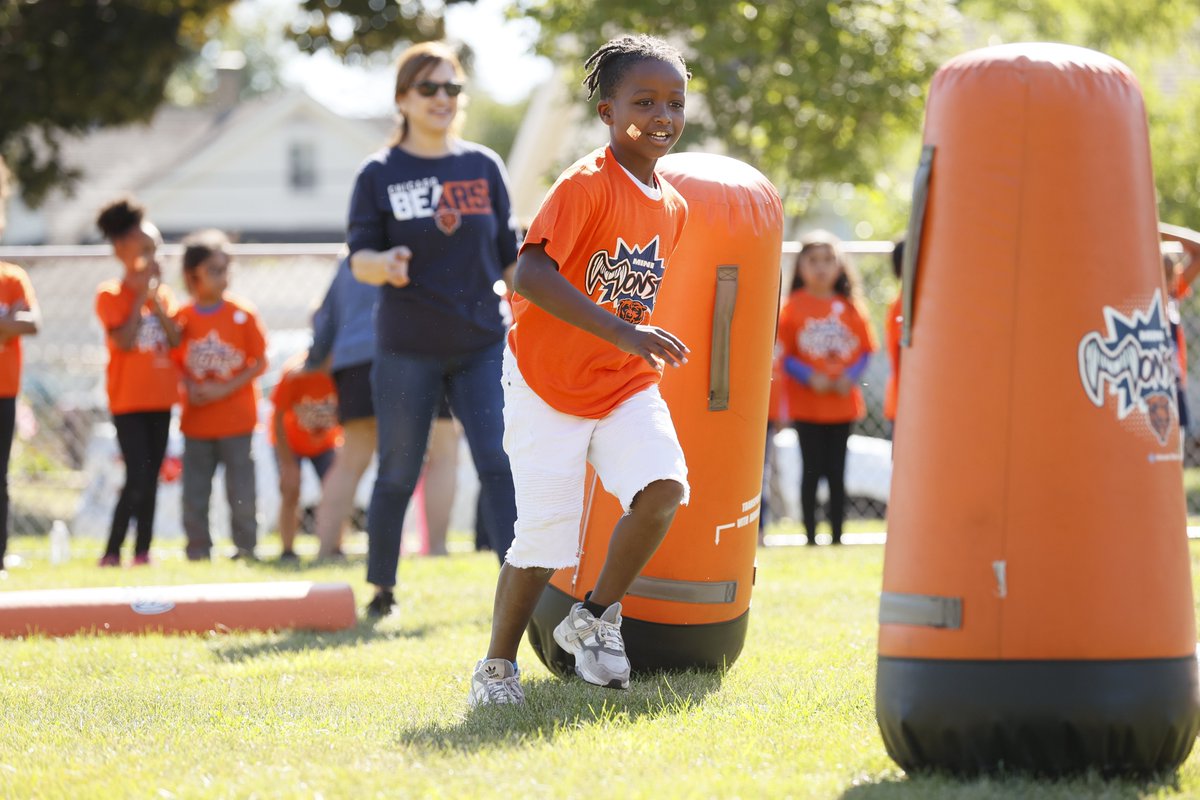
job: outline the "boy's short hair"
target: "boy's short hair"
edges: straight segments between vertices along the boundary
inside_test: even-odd
[[[601,99],[612,97],[629,67],[643,60],[658,60],[679,66],[686,80],[691,78],[685,59],[679,50],[661,38],[643,34],[616,37],[600,47],[585,62],[584,67],[589,70],[584,80],[589,100],[599,91]]]
[[[182,242],[184,249],[182,264],[184,272],[192,272],[214,254],[220,252],[226,252],[229,244],[229,239],[222,231],[215,229],[207,229],[192,233],[185,237]]]

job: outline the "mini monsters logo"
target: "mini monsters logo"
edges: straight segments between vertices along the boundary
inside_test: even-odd
[[[1166,444],[1172,416],[1177,416],[1175,396],[1175,359],[1160,290],[1156,291],[1146,311],[1134,310],[1129,317],[1110,307],[1103,307],[1107,333],[1089,332],[1080,342],[1078,350],[1080,376],[1086,396],[1097,408],[1105,405],[1105,386],[1108,394],[1116,398],[1118,420],[1124,420],[1134,411],[1144,414],[1159,444]]]
[[[600,295],[596,302],[600,305],[611,305],[620,318],[637,325],[646,322],[650,317],[665,268],[664,261],[658,257],[659,236],[643,247],[630,246],[618,237],[615,254],[611,256],[605,250],[598,251],[591,256],[585,273],[585,290],[591,296],[599,289]]]
[[[152,315],[146,314],[141,319],[136,336],[135,349],[140,352],[149,352],[153,353],[166,351],[169,344],[164,330],[158,318]]]
[[[202,338],[193,342],[188,349],[186,360],[187,371],[197,378],[216,377],[226,381],[245,363],[245,356],[241,351],[222,340],[214,329]]]
[[[298,423],[303,430],[315,433],[323,432],[332,429],[337,423],[337,413],[336,400],[328,396],[317,398],[305,396],[295,405],[295,412]]]
[[[797,346],[801,352],[815,358],[847,360],[857,351],[860,345],[859,338],[840,320],[840,314],[844,309],[837,303],[829,316],[822,318],[809,318],[797,336]]]

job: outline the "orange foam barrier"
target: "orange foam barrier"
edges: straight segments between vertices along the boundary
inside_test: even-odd
[[[633,670],[731,665],[744,645],[753,582],[772,357],[779,300],[783,212],[777,191],[757,169],[731,158],[704,153],[680,153],[659,160],[659,169],[688,202],[688,221],[665,278],[651,323],[677,335],[691,348],[688,365],[667,371],[660,385],[688,463],[691,503],[679,509],[665,540],[624,599],[623,635]],[[589,467],[579,566],[557,572],[543,595],[530,628],[530,642],[548,667],[561,674],[569,673],[574,661],[553,642],[552,630],[573,604],[592,589],[605,559],[612,531],[622,512],[619,502],[604,490]]]
[[[1128,772],[1169,770],[1185,760],[1200,723],[1194,619],[1181,466],[1181,437],[1144,106],[1136,80],[1124,65],[1100,53],[1065,45],[1025,44],[982,49],[951,60],[936,74],[930,92],[905,265],[904,380],[901,384],[880,615],[877,714],[888,752],[906,770],[935,767],[964,772],[1017,768],[1052,774],[1091,769]]]
[[[140,633],[144,632],[197,633],[212,631],[300,629],[318,631],[334,631],[353,627],[357,621],[352,589],[345,583],[290,582],[207,584],[198,585],[70,589],[0,592],[0,636],[9,637],[37,634],[62,637],[79,633]]]

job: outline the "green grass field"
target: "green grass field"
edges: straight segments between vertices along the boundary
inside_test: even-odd
[[[877,601],[883,551],[879,546],[762,549],[748,639],[742,657],[724,674],[682,673],[642,680],[623,693],[552,678],[526,646],[520,657],[529,704],[521,709],[465,709],[468,673],[485,646],[497,564],[487,553],[405,561],[401,566],[400,615],[340,634],[231,634],[187,637],[125,636],[0,641],[0,798],[156,797],[504,797],[658,798],[663,797],[967,798],[1200,797],[1200,754],[1194,753],[1178,774],[1150,783],[1107,782],[1098,778],[1052,783],[1013,778],[962,782],[943,777],[907,777],[887,758],[874,720],[873,697]],[[53,567],[44,560],[45,540],[17,539],[9,550],[30,556],[25,566],[12,570],[0,590],[35,588],[291,579],[348,581],[361,604],[368,599],[361,562],[288,571],[266,563],[189,564],[169,551],[151,568],[98,570],[77,543],[73,562]]]

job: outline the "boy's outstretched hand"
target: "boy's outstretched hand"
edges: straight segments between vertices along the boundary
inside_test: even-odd
[[[686,354],[690,352],[689,348],[680,340],[672,334],[658,327],[647,325],[629,325],[617,338],[614,343],[621,350],[641,357],[657,369],[659,360],[677,368],[687,362]]]

